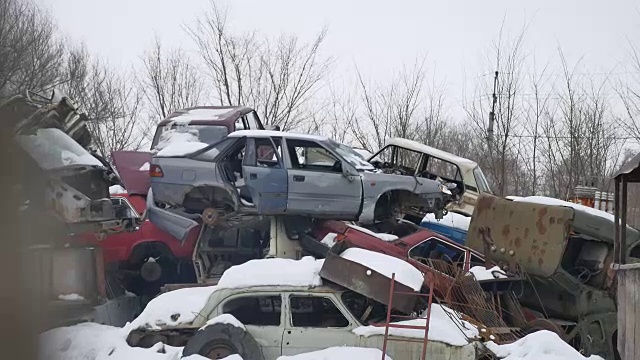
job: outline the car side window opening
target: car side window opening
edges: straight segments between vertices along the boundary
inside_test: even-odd
[[[430,238],[415,246],[409,251],[409,257],[415,260],[431,266],[430,260],[437,260],[444,261],[453,265],[454,264],[462,263],[464,260],[465,251],[450,244],[441,241],[435,238]]]
[[[321,171],[342,173],[342,170],[338,158],[322,146],[314,141],[302,140],[291,140],[287,139],[287,146],[292,168],[302,170]]]
[[[123,218],[138,218],[139,216],[137,212],[133,206],[123,197],[111,197],[111,202],[113,206],[115,212],[116,218],[122,219]]]
[[[224,157],[222,163],[224,171],[228,180],[232,183],[237,187],[244,185],[244,180],[242,174],[242,166],[245,154],[246,144],[246,137],[234,144],[234,145]]]
[[[247,125],[250,127],[248,128],[254,130],[256,129],[260,129],[260,127],[258,124],[257,116],[255,112],[256,111],[253,111],[248,113],[244,116],[246,119]]]
[[[336,306],[332,300],[326,297],[312,296],[293,295],[289,296],[292,326],[297,327],[303,327],[326,328],[336,327],[340,328],[349,326],[349,321]]]
[[[396,173],[396,174],[413,176],[421,166],[422,153],[395,146],[387,146],[374,157],[371,161],[375,166],[388,172]]]
[[[459,181],[462,181],[462,177],[458,166],[450,162],[442,160],[438,158],[433,157],[429,157],[427,161],[426,167],[426,171],[430,174],[434,176],[438,176],[444,179]]]
[[[243,324],[245,325],[268,326],[279,326],[281,322],[281,306],[282,302],[280,294],[276,296],[247,296],[234,298],[228,301],[224,304],[222,309],[223,313],[231,314]]]
[[[281,167],[279,159],[281,159],[280,155],[281,139],[277,138],[273,139],[273,143],[270,138],[255,138],[256,159],[256,163],[252,166],[275,168],[279,168]]]

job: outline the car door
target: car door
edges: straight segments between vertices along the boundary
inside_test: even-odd
[[[251,334],[256,341],[261,347],[264,359],[275,359],[281,355],[282,338],[286,316],[282,306],[283,302],[282,294],[275,292],[254,292],[247,294],[241,294],[230,297],[224,300],[218,307],[217,316],[224,313],[232,315],[244,325],[248,333]]]
[[[283,160],[279,150],[281,147],[281,139],[277,138],[263,137],[256,138],[248,138],[245,156],[243,163],[243,176],[245,180],[245,185],[251,197],[251,200],[261,215],[276,215],[283,214],[286,210],[287,204],[288,188],[287,169],[285,168]]]
[[[362,182],[360,176],[345,176],[345,169],[354,175],[358,173],[347,162],[341,161],[342,169],[334,166],[339,158],[333,153],[317,142],[312,140],[286,139],[286,151],[289,162],[288,175],[288,196],[287,213],[294,215],[331,216],[335,219],[346,220],[356,220],[359,214],[362,200]]]
[[[319,350],[335,346],[358,346],[359,338],[352,331],[357,325],[336,303],[330,295],[312,295],[301,293],[292,293],[285,296],[288,304],[286,308],[287,315],[282,342],[282,355],[292,355]]]

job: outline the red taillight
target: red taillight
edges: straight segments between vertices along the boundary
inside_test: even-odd
[[[163,177],[164,175],[162,169],[159,165],[151,164],[149,170],[149,176],[152,177]]]

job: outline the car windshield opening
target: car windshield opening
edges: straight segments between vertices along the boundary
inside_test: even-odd
[[[375,170],[375,167],[364,159],[362,155],[357,152],[350,147],[334,141],[329,142],[331,148],[347,161],[349,164],[358,170]]]
[[[43,169],[48,170],[70,166],[103,166],[101,162],[75,141],[61,130],[54,128],[38,129],[35,134],[25,135],[17,135],[16,140],[22,147]]]
[[[481,193],[487,193],[492,194],[492,192],[484,175],[482,171],[478,165],[477,167],[475,167],[473,171],[476,182],[478,188]]]

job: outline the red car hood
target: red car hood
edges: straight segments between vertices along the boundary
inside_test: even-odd
[[[112,154],[113,163],[123,183],[125,188],[129,194],[147,195],[150,186],[149,171],[149,164],[152,158],[152,152],[130,151],[114,151]]]

